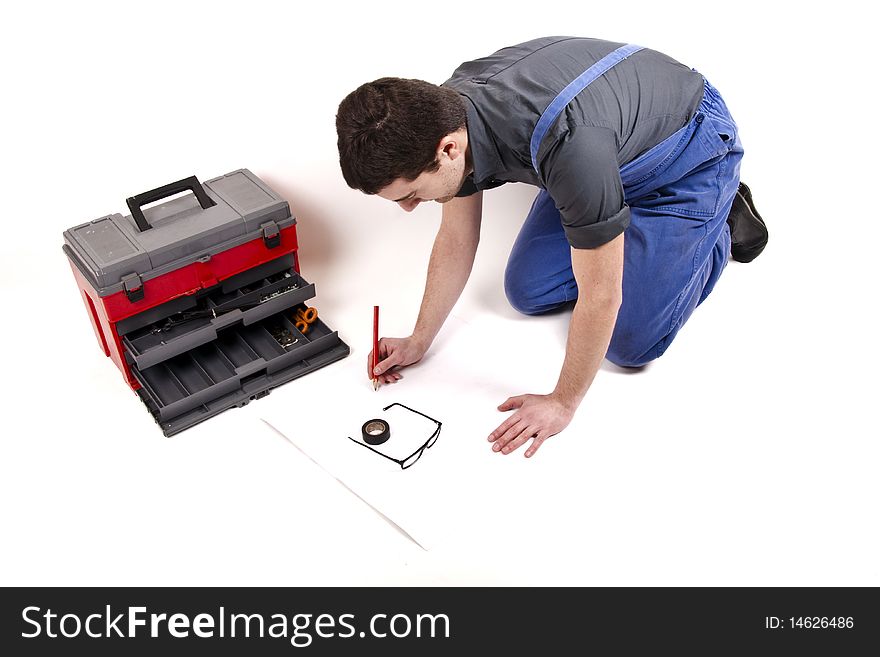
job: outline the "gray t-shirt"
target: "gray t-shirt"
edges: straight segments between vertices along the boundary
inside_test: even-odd
[[[551,126],[540,146],[537,158],[539,173],[533,170],[529,146],[534,127],[542,113],[563,88],[593,64],[623,44],[588,38],[546,37],[505,48],[487,57],[461,64],[443,85],[458,91],[465,99],[469,144],[474,170],[457,195],[464,196],[508,182],[522,182],[546,188],[559,210],[568,241],[574,248],[593,248],[608,242],[624,231],[630,220],[619,172],[620,167],[633,160],[684,126],[694,116],[703,95],[703,76],[658,51],[643,49],[616,65],[575,97]]]

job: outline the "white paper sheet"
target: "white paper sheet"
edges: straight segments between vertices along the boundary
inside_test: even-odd
[[[309,401],[300,398],[297,412],[287,412],[278,405],[264,405],[263,420],[427,550],[452,533],[465,532],[492,510],[500,495],[510,494],[520,469],[524,450],[506,458],[492,452],[486,437],[506,417],[495,408],[511,394],[529,392],[531,385],[555,378],[563,353],[563,344],[547,337],[530,342],[530,331],[524,330],[521,340],[530,347],[508,359],[504,370],[483,371],[486,350],[491,352],[496,331],[511,328],[503,318],[474,325],[452,318],[435,353],[415,367],[404,370],[404,381],[374,391],[366,377],[365,352],[356,353],[341,363],[309,375],[308,397],[339,398],[338,414],[318,417],[303,411]],[[377,449],[402,460],[428,438],[434,424],[399,408],[381,410],[394,402],[402,403],[443,423],[437,442],[411,467],[405,470],[347,439],[360,437],[363,423],[376,417],[390,420],[392,438]],[[521,359],[528,357],[533,366],[522,367]],[[541,467],[531,467],[530,474],[537,475]],[[544,360],[548,367],[533,367]]]

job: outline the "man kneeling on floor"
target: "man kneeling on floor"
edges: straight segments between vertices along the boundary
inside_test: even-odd
[[[505,48],[489,56],[462,64],[441,87],[419,80],[384,78],[362,85],[341,102],[336,119],[341,168],[348,186],[399,204],[406,212],[431,199],[443,204],[441,225],[433,246],[424,297],[412,336],[380,339],[378,364],[369,375],[389,384],[402,378],[400,370],[422,359],[460,295],[469,276],[479,240],[483,191],[515,180],[540,188],[512,249],[505,273],[505,290],[512,307],[525,314],[541,314],[574,301],[566,352],[556,389],[547,395],[527,394],[510,397],[498,410],[515,411],[488,436],[494,450],[507,455],[530,441],[524,456],[531,457],[545,440],[567,427],[605,357],[622,367],[639,367],[662,355],[698,305],[710,294],[730,257],[747,263],[759,254],[767,243],[767,230],[738,174],[743,151],[736,125],[718,91],[701,74],[654,50],[588,38],[548,37]]]

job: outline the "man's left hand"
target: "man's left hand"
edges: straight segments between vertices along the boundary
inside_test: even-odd
[[[533,456],[546,439],[562,431],[570,422],[575,412],[552,395],[542,395],[526,394],[510,398],[498,407],[499,411],[517,410],[489,435],[488,440],[493,443],[493,451],[510,454],[531,439],[532,443],[524,454],[527,458]]]

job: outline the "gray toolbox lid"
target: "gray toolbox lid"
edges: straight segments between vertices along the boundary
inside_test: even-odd
[[[64,252],[103,297],[124,290],[123,279],[136,273],[144,281],[169,272],[296,223],[287,203],[249,170],[241,169],[200,184],[194,176],[127,199],[131,215],[111,214],[64,231]],[[193,192],[141,211],[141,206],[188,190]]]

